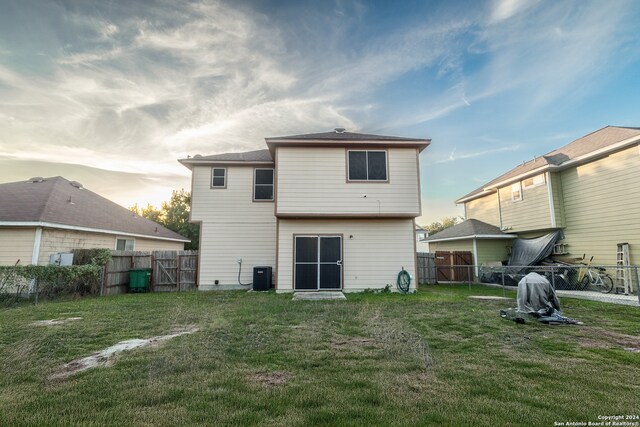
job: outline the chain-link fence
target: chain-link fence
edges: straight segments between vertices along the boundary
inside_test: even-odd
[[[533,271],[545,277],[560,296],[570,296],[608,302],[613,302],[631,305],[640,305],[640,296],[638,292],[638,286],[640,282],[640,266],[557,265],[523,266],[501,266],[454,265],[444,267],[440,266],[436,269],[464,270],[469,283],[481,283],[501,286],[506,289],[516,287],[522,278]],[[447,272],[438,271],[439,276],[446,276]]]
[[[17,265],[11,267],[5,266],[0,267],[0,307],[13,305],[25,301],[31,301],[37,304],[39,300],[57,297],[72,296],[95,295],[99,293],[101,280],[103,276],[103,267],[92,265],[59,266],[53,265],[40,266],[32,265],[21,266]]]

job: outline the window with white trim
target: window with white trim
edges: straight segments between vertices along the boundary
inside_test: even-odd
[[[133,251],[135,246],[135,240],[133,239],[129,239],[117,238],[116,241],[116,245],[115,250],[124,251]]]
[[[511,186],[511,197],[512,201],[519,201],[523,200],[521,182],[517,182]]]
[[[523,189],[533,188],[534,187],[540,186],[546,184],[545,174],[541,174],[524,180],[522,182]]]
[[[254,200],[265,201],[270,201],[274,200],[274,169],[260,169],[256,168],[254,171]]]
[[[212,168],[212,175],[211,188],[226,188],[226,168]]]
[[[360,151],[350,150],[348,153],[348,181],[387,181],[387,151],[373,151],[375,150]]]

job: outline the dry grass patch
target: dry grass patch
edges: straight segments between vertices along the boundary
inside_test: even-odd
[[[587,333],[577,338],[579,345],[588,348],[613,349],[622,349],[627,351],[636,353],[640,352],[640,337],[616,332],[597,327],[589,327],[585,332]]]
[[[249,376],[249,381],[260,384],[265,387],[270,388],[281,386],[285,384],[290,380],[292,376],[289,372],[283,371],[276,371],[272,372],[265,372],[253,374]]]

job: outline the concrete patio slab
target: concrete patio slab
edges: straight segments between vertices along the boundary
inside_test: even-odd
[[[341,292],[323,291],[321,292],[295,292],[292,299],[293,300],[346,300],[345,295]]]

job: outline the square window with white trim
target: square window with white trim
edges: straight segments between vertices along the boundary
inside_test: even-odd
[[[519,201],[523,200],[521,182],[517,182],[511,186],[511,197],[512,201]]]
[[[135,246],[135,240],[133,239],[123,239],[120,238],[116,239],[116,245],[115,250],[124,251],[133,251]]]

